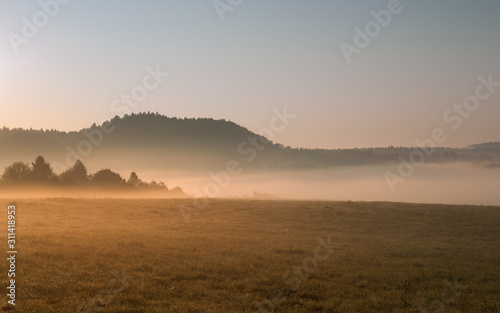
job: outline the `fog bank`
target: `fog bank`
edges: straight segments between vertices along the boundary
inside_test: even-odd
[[[228,197],[250,197],[256,192],[260,194],[267,194],[287,199],[313,199],[336,200],[369,201],[387,201],[429,203],[492,205],[500,205],[500,168],[486,168],[469,164],[426,164],[417,168],[413,175],[407,178],[405,182],[396,184],[394,193],[390,188],[384,176],[385,171],[397,172],[397,164],[380,166],[354,166],[305,171],[269,172],[258,174],[245,174],[244,170],[238,175],[232,176],[227,186],[221,187],[209,174],[198,176],[183,176],[178,173],[169,173],[166,177],[156,172],[156,178],[171,182],[182,187],[187,194],[198,195],[202,193],[209,196]]]

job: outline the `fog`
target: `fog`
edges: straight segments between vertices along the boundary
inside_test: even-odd
[[[384,176],[385,171],[397,172],[397,164],[389,165],[340,167],[327,169],[303,171],[271,172],[256,174],[245,174],[244,168],[240,174],[231,177],[229,183],[224,187],[215,188],[215,180],[208,174],[199,176],[193,175],[188,176],[175,172],[150,174],[153,179],[161,179],[169,185],[181,186],[187,194],[197,196],[203,194],[213,197],[252,197],[254,193],[266,194],[284,199],[310,199],[368,201],[388,201],[426,203],[464,204],[487,205],[500,205],[500,169],[492,168],[460,163],[461,164],[425,164],[417,168],[412,176],[407,178],[405,182],[396,184],[394,193],[390,188]]]
[[[222,167],[213,166],[212,171],[195,168],[190,170],[165,168],[161,170],[152,170],[145,164],[139,164],[132,169],[128,166],[115,165],[114,169],[126,179],[133,169],[145,181],[155,180],[164,182],[169,189],[180,187],[187,196],[216,198],[221,197],[261,199],[273,199],[353,201],[380,201],[426,203],[488,205],[500,206],[500,167],[487,167],[483,164],[463,163],[429,163],[416,168],[414,173],[401,182],[394,185],[396,190],[392,191],[384,175],[388,171],[398,174],[398,164],[342,166],[310,170],[279,170],[257,171],[253,168],[245,168],[241,162],[241,173],[231,175]],[[36,198],[45,197],[152,198],[183,197],[182,193],[173,193],[167,194],[163,191],[133,191],[108,189],[95,186],[87,189],[31,186],[1,186],[0,191],[0,198],[11,197]],[[88,171],[93,172],[99,167],[90,166]]]

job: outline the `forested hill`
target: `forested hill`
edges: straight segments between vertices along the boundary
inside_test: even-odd
[[[77,132],[63,132],[55,130],[11,129],[6,128],[0,129],[0,166],[4,167],[14,161],[29,161],[41,154],[51,162],[65,166],[71,165],[77,159],[82,159],[90,168],[100,166],[128,169],[149,170],[162,170],[166,169],[204,171],[225,167],[230,159],[245,164],[245,168],[254,170],[269,169],[305,169],[349,165],[379,164],[399,161],[398,157],[408,158],[415,148],[409,147],[388,147],[353,149],[307,149],[286,147],[278,143],[274,143],[233,122],[208,118],[186,119],[173,118],[151,113],[141,113],[115,118],[101,125],[95,125]],[[426,162],[479,162],[486,166],[500,164],[500,143],[496,142],[460,148],[436,148],[430,155],[426,155]]]

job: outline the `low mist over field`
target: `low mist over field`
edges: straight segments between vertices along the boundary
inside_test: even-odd
[[[500,170],[491,170],[469,164],[461,164],[425,165],[417,169],[414,175],[403,183],[396,185],[396,191],[392,192],[383,176],[386,171],[394,170],[397,165],[372,166],[374,165],[341,167],[319,170],[297,171],[288,171],[242,175],[231,178],[231,182],[224,188],[220,188],[219,196],[228,197],[253,197],[267,199],[279,198],[286,199],[315,199],[365,201],[394,201],[424,203],[472,204],[483,205],[500,205],[500,196],[497,191],[500,184]],[[184,188],[185,192],[191,195],[199,194],[198,191],[211,195],[214,181],[208,174],[204,176],[188,177],[180,177],[170,176],[172,181]],[[203,192],[204,188],[208,188],[208,192]]]

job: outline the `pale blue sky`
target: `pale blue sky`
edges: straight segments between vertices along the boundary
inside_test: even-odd
[[[0,126],[77,130],[114,115],[111,102],[141,82],[147,67],[158,64],[172,74],[133,111],[157,111],[168,116],[225,118],[256,131],[267,126],[274,108],[286,107],[298,116],[285,131],[276,135],[276,140],[286,145],[324,148],[400,145],[413,145],[414,139],[426,138],[435,127],[449,128],[441,115],[455,103],[474,93],[478,76],[492,74],[500,82],[500,2],[496,0],[465,1],[401,0],[403,9],[379,35],[348,64],[339,46],[342,41],[352,43],[356,26],[362,28],[373,19],[369,11],[385,9],[389,1],[296,1],[246,0],[220,21],[211,1],[123,1],[74,0],[60,8],[60,12],[26,44],[20,45],[16,54],[8,38],[9,33],[21,34],[23,16],[30,19],[41,9],[37,1],[0,0]],[[458,146],[487,141],[500,141],[500,90],[489,99],[456,131],[450,132],[446,145]]]

